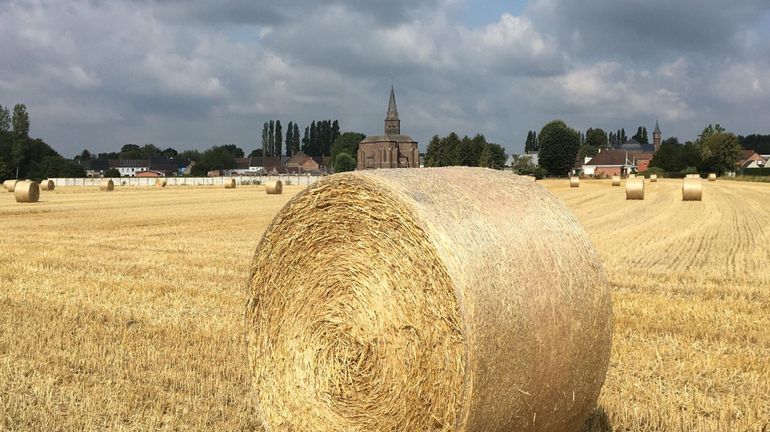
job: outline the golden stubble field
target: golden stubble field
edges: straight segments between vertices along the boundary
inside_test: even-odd
[[[0,430],[255,430],[259,427],[249,394],[242,321],[249,264],[263,230],[281,206],[302,187],[288,187],[281,196],[266,196],[262,187],[216,188],[117,189],[109,194],[85,188],[63,188],[43,193],[40,204],[17,205],[10,193],[0,193],[0,248],[3,258],[0,268]],[[770,185],[727,182],[705,183],[704,202],[681,202],[680,181],[666,180],[647,185],[647,200],[627,203],[622,188],[611,188],[608,181],[583,181],[579,189],[569,189],[567,180],[542,182],[573,209],[596,245],[612,285],[615,325],[611,364],[596,416],[588,430],[763,431],[770,421]]]

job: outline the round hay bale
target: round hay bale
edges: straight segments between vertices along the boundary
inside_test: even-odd
[[[159,188],[165,188],[167,185],[167,179],[158,177],[160,178],[158,178],[156,179],[155,186]]]
[[[629,179],[633,179],[636,178],[636,174],[628,174],[627,178]]]
[[[574,177],[570,177],[570,187],[573,188],[578,188],[580,180],[579,177],[573,176]]]
[[[40,182],[39,186],[41,191],[53,191],[55,188],[55,183],[51,180],[46,179]]]
[[[717,179],[717,175],[714,173],[709,173],[708,176],[708,181],[711,182],[715,182]]]
[[[682,192],[683,201],[701,201],[703,193],[703,184],[700,179],[688,178],[683,179]]]
[[[266,193],[269,194],[282,194],[282,189],[283,183],[279,180],[275,180],[277,181],[268,182],[265,184],[266,188]]]
[[[3,185],[5,188],[9,193],[13,193],[14,191],[15,186],[18,181],[18,180],[13,179],[15,180],[8,180],[4,181]]]
[[[700,175],[698,174],[689,174],[685,177],[687,178],[698,179],[700,179]]]
[[[269,430],[322,431],[450,431],[579,430],[594,407],[605,377],[611,347],[612,309],[607,280],[593,246],[570,210],[541,185],[521,177],[484,168],[444,168],[360,171],[324,177],[296,196],[282,209],[265,232],[252,262],[246,321],[249,363],[262,424]]]
[[[631,178],[626,180],[626,196],[627,200],[644,200],[644,178]]]
[[[114,189],[114,184],[113,179],[103,180],[99,187],[100,192],[101,191],[113,191]]]
[[[620,186],[621,184],[621,177],[619,176],[612,176],[611,182],[612,180],[612,186]]]
[[[224,188],[229,189],[236,188],[236,181],[234,178],[224,179]]]
[[[40,190],[39,185],[37,182],[25,180],[15,183],[14,194],[16,202],[21,203],[31,203],[38,202],[40,194]]]
[[[657,182],[658,178],[659,177],[655,174],[651,174],[649,180],[650,178],[650,182]]]

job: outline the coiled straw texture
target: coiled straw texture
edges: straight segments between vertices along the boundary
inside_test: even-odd
[[[21,203],[33,203],[38,202],[40,195],[40,191],[38,182],[28,181],[20,181],[15,184],[14,193],[15,198],[16,202]]]
[[[248,354],[260,418],[267,431],[466,431],[507,432],[517,430],[563,431],[578,430],[594,407],[606,374],[611,344],[612,310],[607,280],[594,248],[573,215],[562,202],[532,180],[497,171],[478,168],[437,168],[359,171],[324,177],[291,200],[278,214],[264,234],[252,264],[246,315]]]
[[[641,178],[628,178],[626,181],[626,200],[644,200],[644,179],[640,177]]]
[[[99,189],[101,191],[113,191],[114,189],[114,183],[112,179],[108,179],[101,182]]]
[[[279,180],[275,181],[274,181],[266,183],[266,193],[269,194],[282,194],[282,189],[283,183]]]
[[[703,183],[700,178],[686,178],[683,180],[682,193],[683,201],[701,201],[703,193]]]

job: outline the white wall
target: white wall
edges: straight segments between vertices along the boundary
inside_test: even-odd
[[[244,185],[255,184],[258,180],[262,185],[270,181],[281,180],[284,185],[308,185],[313,183],[321,177],[304,174],[299,175],[249,176],[217,177],[161,177],[166,180],[168,186],[212,186],[223,185],[224,179],[235,178],[237,185]],[[49,178],[54,182],[57,187],[69,186],[98,187],[105,178]],[[157,178],[126,177],[112,178],[116,187],[125,186],[141,187],[154,186]]]

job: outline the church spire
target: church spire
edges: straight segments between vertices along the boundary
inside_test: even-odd
[[[653,133],[657,134],[661,134],[661,131],[658,124],[658,121],[656,120],[655,128]]]
[[[391,89],[389,103],[385,121],[385,135],[396,135],[400,134],[400,122],[397,109],[395,97],[394,88],[391,84]]]

